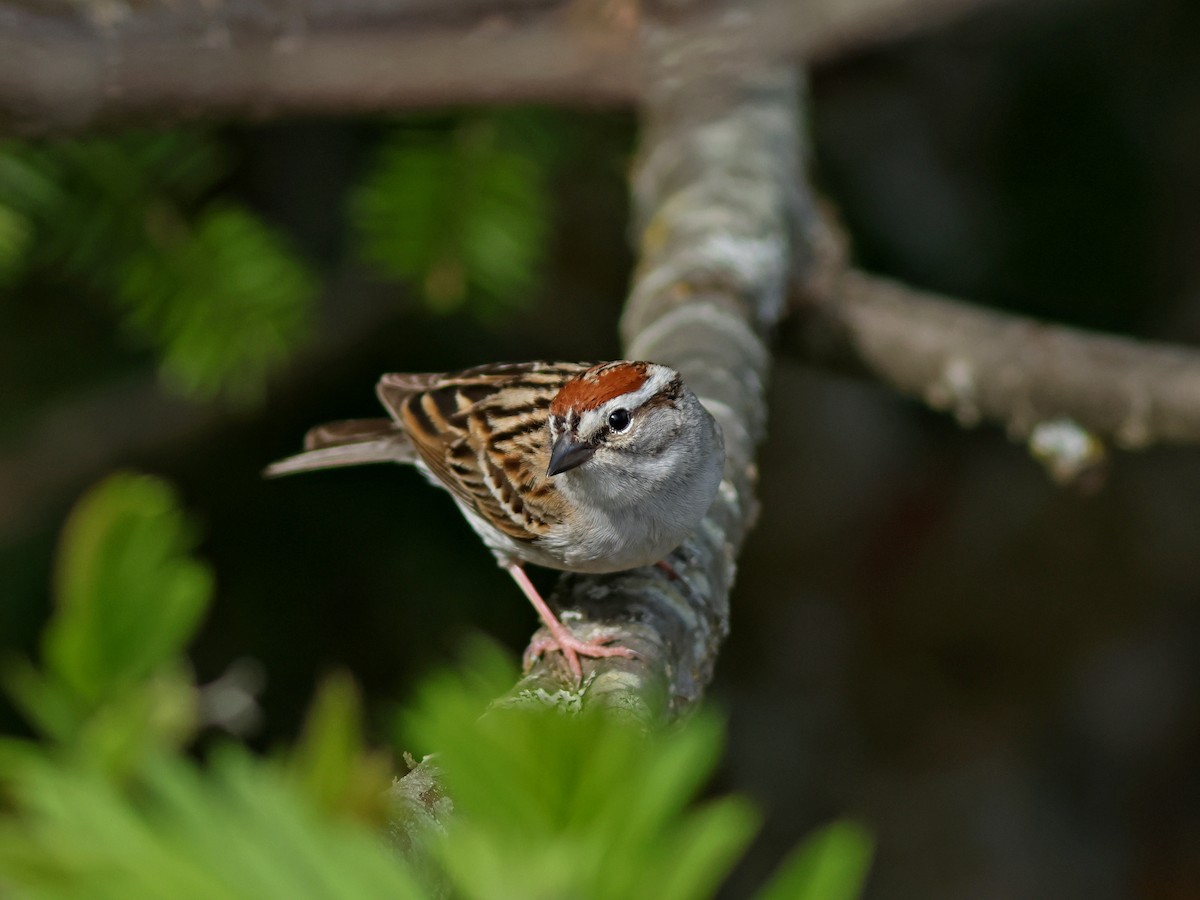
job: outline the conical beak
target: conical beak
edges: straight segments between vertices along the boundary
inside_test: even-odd
[[[595,449],[591,444],[575,442],[569,433],[565,433],[556,440],[552,450],[547,476],[554,476],[574,468],[584,463],[593,456]]]

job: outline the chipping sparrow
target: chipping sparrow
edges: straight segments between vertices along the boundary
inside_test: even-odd
[[[530,659],[548,649],[560,650],[577,681],[583,676],[578,656],[631,656],[626,647],[607,645],[611,637],[580,641],[558,620],[524,573],[524,563],[576,572],[599,573],[619,571],[659,562],[697,526],[713,501],[722,477],[725,450],[719,426],[673,369],[653,363],[620,361],[597,364],[541,362],[487,365],[449,374],[386,374],[380,380],[376,393],[392,418],[348,420],[315,427],[305,436],[305,452],[268,466],[267,476],[364,463],[393,462],[414,464],[430,481],[447,489],[476,532],[534,605],[552,638],[531,645]]]

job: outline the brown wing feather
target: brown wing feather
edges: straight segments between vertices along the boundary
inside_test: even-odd
[[[419,455],[436,478],[470,508],[515,540],[533,540],[558,522],[562,514],[545,474],[549,456],[549,438],[546,423],[549,406],[564,379],[587,367],[576,363],[522,363],[486,366],[440,376],[384,376],[379,385],[380,398],[411,438]]]
[[[401,408],[405,400],[412,394],[432,388],[445,376],[441,374],[423,373],[390,373],[382,376],[376,387],[377,397],[395,421],[401,421]]]
[[[328,447],[359,443],[390,436],[398,431],[396,423],[384,418],[341,420],[312,427],[304,437],[304,449],[309,451]]]
[[[415,450],[408,434],[393,421],[383,418],[337,421],[314,427],[305,435],[304,452],[278,461],[267,467],[264,474],[269,477],[323,469],[381,462],[410,463],[415,461]]]

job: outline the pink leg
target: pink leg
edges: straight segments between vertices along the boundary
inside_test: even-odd
[[[676,581],[680,578],[678,574],[666,559],[662,559],[655,563],[655,566],[665,573],[668,577],[670,581]]]
[[[578,655],[590,657],[617,657],[634,658],[634,652],[626,647],[605,645],[606,640],[612,640],[603,636],[589,641],[578,640],[557,618],[542,598],[520,565],[515,563],[508,563],[503,566],[513,578],[534,607],[551,636],[533,642],[525,653],[526,668],[545,651],[557,649],[561,652],[578,684],[582,681],[582,669]]]

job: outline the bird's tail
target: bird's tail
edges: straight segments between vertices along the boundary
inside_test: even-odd
[[[406,434],[389,419],[375,418],[338,421],[315,427],[308,432],[304,441],[305,451],[278,461],[268,466],[263,473],[266,478],[322,469],[384,462],[411,463],[415,461],[415,451]]]

